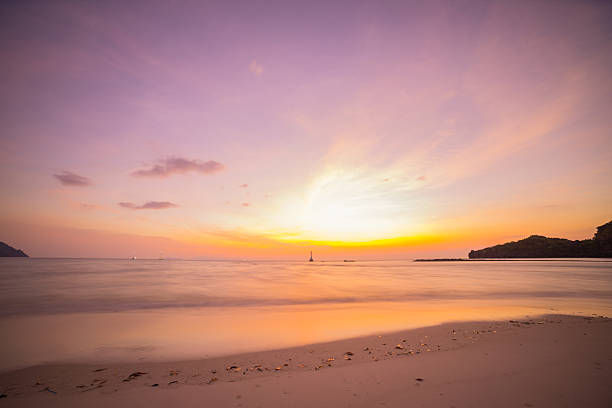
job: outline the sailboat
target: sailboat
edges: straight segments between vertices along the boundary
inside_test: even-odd
[[[310,257],[309,262],[313,262],[314,260],[312,255],[312,251],[310,251]]]

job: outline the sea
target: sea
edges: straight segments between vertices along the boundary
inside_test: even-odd
[[[383,261],[329,262],[75,259],[0,258],[0,372],[41,364],[129,361],[167,361],[204,358],[251,351],[274,349],[434,325],[446,322],[522,318],[553,314],[612,316],[612,259],[548,259],[441,262]]]

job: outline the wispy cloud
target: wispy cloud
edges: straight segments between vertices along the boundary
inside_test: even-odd
[[[81,187],[84,186],[88,186],[92,184],[91,180],[89,178],[82,176],[76,174],[68,171],[64,171],[64,172],[57,174],[52,175],[63,185],[70,186],[77,186]]]
[[[177,207],[178,205],[171,202],[165,201],[150,201],[140,205],[138,205],[131,202],[119,202],[118,205],[122,207],[135,210],[152,209],[156,210]]]
[[[241,206],[246,207],[248,207],[252,205],[248,202],[243,202],[241,205]]]
[[[263,67],[257,63],[258,62],[254,60],[250,63],[249,67],[250,71],[257,76],[261,75],[263,72]]]
[[[213,160],[205,161],[193,160],[177,157],[172,157],[158,160],[156,164],[149,168],[137,170],[131,173],[133,176],[140,177],[146,177],[165,178],[174,174],[181,174],[189,172],[196,172],[204,174],[212,174],[223,170],[225,166],[223,164]]]
[[[243,188],[247,188],[248,186],[248,184],[242,184],[238,187]]]
[[[80,208],[86,210],[93,210],[98,209],[98,206],[94,204],[86,203],[80,203]]]

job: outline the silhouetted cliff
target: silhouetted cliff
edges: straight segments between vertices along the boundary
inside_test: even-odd
[[[469,254],[469,258],[596,258],[601,257],[612,258],[612,220],[608,223],[598,227],[593,239],[579,240],[573,241],[560,238],[548,238],[543,236],[533,235],[527,238],[479,250],[472,250]]]
[[[28,255],[26,254],[21,250],[16,249],[8,245],[3,242],[0,242],[0,257],[28,257]]]

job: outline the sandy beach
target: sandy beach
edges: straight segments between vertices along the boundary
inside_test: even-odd
[[[1,406],[12,407],[96,407],[119,406],[140,407],[175,406],[272,407],[276,406],[307,407],[313,406],[336,407],[408,406],[429,407],[608,407],[612,402],[612,325],[607,317],[547,315],[538,317],[528,316],[508,321],[451,323],[399,332],[375,335],[280,350],[266,351],[200,360],[150,363],[44,365],[0,374]]]

